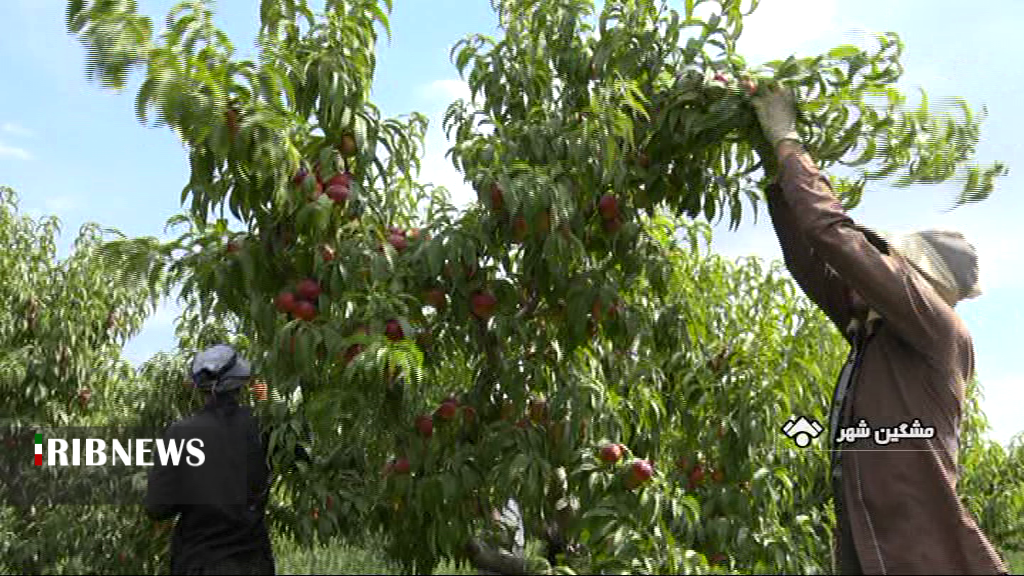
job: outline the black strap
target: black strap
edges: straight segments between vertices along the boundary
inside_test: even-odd
[[[862,324],[855,327],[851,339],[851,352],[841,372],[833,399],[833,404],[830,416],[830,447],[832,476],[837,479],[841,476],[840,453],[836,443],[838,428],[844,418],[848,404],[848,398],[852,396],[854,380],[860,361],[869,341],[876,334],[880,318],[866,330]]]
[[[223,377],[226,374],[236,365],[237,361],[238,355],[237,351],[234,351],[230,358],[220,370],[219,370],[216,375],[218,383]]]
[[[829,422],[829,438],[830,446],[834,445],[836,440],[840,416],[845,403],[857,354],[857,347],[856,342],[851,349],[850,353],[842,369],[834,392]]]

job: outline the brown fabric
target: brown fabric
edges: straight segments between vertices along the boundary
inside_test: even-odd
[[[992,574],[1008,570],[957,495],[958,438],[966,387],[974,372],[973,342],[962,319],[902,257],[884,255],[859,231],[833,196],[831,185],[801,148],[781,148],[779,177],[768,191],[769,209],[788,269],[807,296],[814,301],[850,341],[854,337],[846,332],[852,318],[849,291],[854,289],[883,319],[866,342],[861,361],[854,373],[841,427],[865,420],[872,431],[917,421],[936,430],[933,438],[904,438],[895,443],[875,445],[874,437],[841,444],[842,498],[863,574]]]

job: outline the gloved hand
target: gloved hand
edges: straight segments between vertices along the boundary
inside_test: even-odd
[[[794,96],[792,90],[773,85],[761,85],[751,100],[756,112],[763,132],[774,150],[781,140],[790,139],[799,141],[799,136],[796,130],[796,108]]]

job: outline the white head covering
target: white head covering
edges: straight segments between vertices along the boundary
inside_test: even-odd
[[[901,255],[934,286],[942,293],[954,297],[956,301],[974,298],[980,295],[978,256],[975,249],[958,231],[939,229],[929,229],[901,235],[881,233],[891,251]]]

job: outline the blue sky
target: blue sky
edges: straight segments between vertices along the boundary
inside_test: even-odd
[[[1024,17],[1024,2],[1009,0],[988,1],[983,10],[952,0],[874,0],[851,2],[832,0],[763,0],[757,12],[746,20],[739,48],[751,65],[789,55],[814,55],[840,43],[866,43],[864,32],[896,31],[906,42],[904,88],[914,101],[916,87],[923,86],[935,104],[943,97],[964,96],[976,108],[989,108],[976,156],[982,164],[1002,159],[1011,169],[987,202],[944,212],[957,190],[956,183],[896,189],[873,183],[852,216],[862,223],[901,232],[931,226],[958,227],[980,250],[984,296],[957,307],[974,336],[977,366],[985,391],[983,406],[993,427],[993,437],[1004,443],[1024,428],[1024,376],[1018,368],[1018,339],[1024,320],[1020,298],[1024,284],[1019,218],[1024,209],[1019,171],[1024,164],[1015,99],[1024,94],[1014,38]],[[0,183],[17,189],[23,210],[34,216],[56,214],[64,224],[59,253],[65,256],[81,225],[92,220],[132,235],[163,235],[165,219],[180,211],[180,192],[189,175],[185,148],[169,130],[143,127],[135,120],[133,105],[138,76],[125,94],[106,92],[85,80],[85,51],[64,29],[63,0],[5,0],[0,3],[0,57],[6,89],[0,92]],[[496,33],[496,19],[487,0],[398,0],[392,19],[393,41],[381,40],[373,99],[389,117],[418,110],[432,118],[421,180],[446,186],[463,205],[476,196],[443,156],[448,146],[440,127],[441,112],[452,99],[468,94],[448,56],[451,46],[469,32]],[[775,260],[781,253],[766,217],[735,232],[717,226],[713,248],[727,256],[757,255]],[[240,55],[252,56],[259,15],[254,0],[222,0],[217,3],[217,23],[231,36]],[[127,344],[126,355],[135,363],[174,345],[173,322],[180,308],[168,301],[149,320],[141,334]],[[138,0],[142,10],[160,25],[174,0]]]

